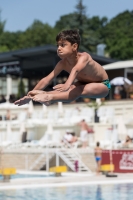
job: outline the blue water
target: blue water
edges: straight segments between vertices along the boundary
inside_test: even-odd
[[[24,178],[41,178],[50,177],[54,177],[54,175],[45,175],[39,174],[41,175],[37,174],[14,174],[16,175],[11,175],[11,179]],[[0,180],[4,179],[2,178],[4,177],[0,175]]]
[[[133,198],[133,184],[115,184],[113,185],[95,185],[89,186],[91,185],[85,186],[74,186],[46,188],[21,189],[11,190],[6,190],[0,191],[0,200],[132,200]]]

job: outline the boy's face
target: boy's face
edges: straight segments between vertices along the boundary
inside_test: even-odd
[[[76,51],[77,51],[78,44],[77,46],[76,42],[75,44],[71,44],[69,41],[65,40],[61,40],[57,42],[57,53],[60,58],[64,58],[72,54]]]

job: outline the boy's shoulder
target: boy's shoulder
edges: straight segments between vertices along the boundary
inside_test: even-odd
[[[96,145],[95,149],[99,150],[103,150],[102,149],[101,147],[97,147]]]
[[[86,52],[78,52],[78,57],[82,59],[86,59],[84,60],[88,59],[86,60],[91,60],[92,58],[90,54]]]
[[[91,57],[89,53],[87,52],[78,52],[78,55],[83,56],[90,56]]]
[[[59,60],[57,64],[61,66],[65,64],[66,62],[66,60],[65,59],[61,59],[60,62]]]

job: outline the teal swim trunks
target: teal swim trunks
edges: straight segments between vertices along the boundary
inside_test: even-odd
[[[105,80],[104,80],[100,83],[103,83],[106,87],[107,85],[107,87],[110,91],[111,87],[111,85],[109,81],[109,79]]]

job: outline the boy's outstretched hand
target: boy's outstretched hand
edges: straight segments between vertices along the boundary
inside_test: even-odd
[[[14,102],[14,104],[19,106],[29,103],[31,99],[29,96],[24,96],[24,97]]]
[[[33,96],[36,96],[34,95],[45,93],[44,91],[40,90],[31,90],[33,91],[29,91],[27,95],[28,96],[25,96],[22,98],[14,102],[14,104],[19,106],[29,103]]]
[[[69,90],[70,86],[69,86],[65,84],[59,84],[55,86],[54,85],[53,89],[61,92],[65,92],[65,91]]]

